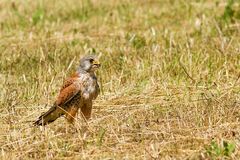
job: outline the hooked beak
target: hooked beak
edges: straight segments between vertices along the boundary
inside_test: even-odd
[[[101,65],[99,61],[98,60],[94,60],[92,64],[98,67],[102,66]]]

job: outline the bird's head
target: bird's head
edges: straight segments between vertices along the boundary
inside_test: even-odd
[[[90,73],[90,72],[94,72],[95,71],[101,66],[97,56],[93,55],[89,55],[84,57],[80,60],[80,62],[79,69]]]

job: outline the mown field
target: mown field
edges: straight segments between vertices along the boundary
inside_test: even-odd
[[[0,2],[0,122],[0,159],[172,159],[240,159],[240,153],[240,59],[240,3],[236,0],[124,0],[119,1],[111,0],[102,1],[94,0],[70,0],[58,1],[36,0],[38,1],[24,0],[13,1],[4,0]],[[64,79],[75,71],[81,57],[88,54],[102,55],[100,59],[102,66],[97,73],[101,88],[101,94],[94,103],[92,119],[86,123],[79,113],[74,125],[68,124],[63,117],[45,127],[36,127],[31,124],[39,115],[47,110],[55,100]]]

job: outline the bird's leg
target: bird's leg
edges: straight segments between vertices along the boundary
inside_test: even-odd
[[[92,102],[90,101],[86,102],[81,108],[81,111],[84,117],[85,119],[86,117],[86,120],[90,119],[91,117],[92,106]]]
[[[72,106],[67,110],[66,117],[66,118],[69,123],[73,123],[75,119],[76,113],[77,115],[78,107]]]

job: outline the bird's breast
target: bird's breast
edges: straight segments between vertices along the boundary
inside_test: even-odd
[[[96,79],[90,76],[86,76],[85,78],[84,76],[82,80],[83,84],[82,95],[84,99],[86,99],[91,100],[96,98],[96,93],[97,83]]]

